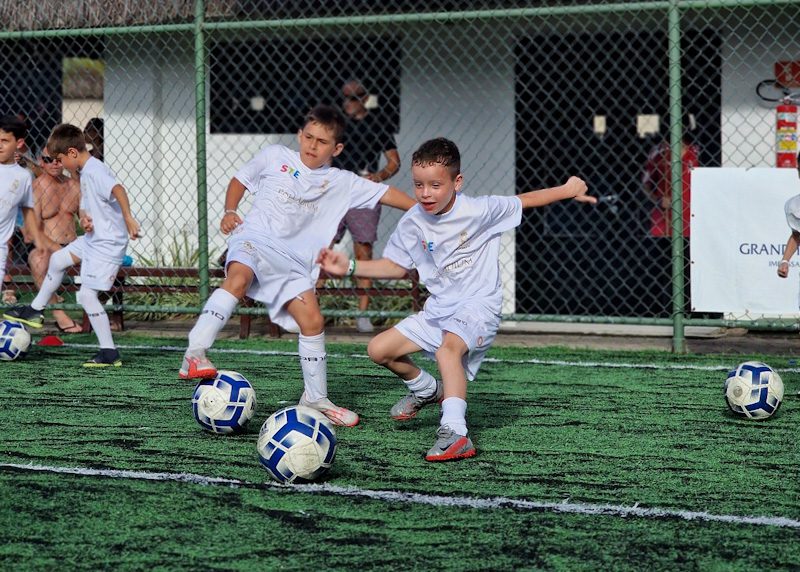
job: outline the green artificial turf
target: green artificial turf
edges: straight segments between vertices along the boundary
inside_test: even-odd
[[[303,385],[294,342],[286,341],[223,341],[209,354],[220,368],[239,371],[253,383],[258,399],[256,415],[245,434],[225,437],[203,432],[191,415],[192,383],[176,379],[182,353],[154,347],[179,342],[124,335],[118,337],[125,365],[120,369],[88,370],[79,367],[92,348],[35,348],[24,361],[0,364],[1,463],[193,474],[244,481],[239,487],[36,472],[8,467],[0,468],[0,530],[4,531],[0,562],[26,569],[62,568],[263,570],[308,567],[330,570],[391,568],[472,570],[531,569],[703,569],[790,568],[800,565],[800,529],[729,522],[559,512],[544,508],[442,506],[262,485],[269,479],[256,460],[255,443],[260,424],[274,411],[297,400]],[[330,344],[328,348],[330,397],[362,414],[359,427],[337,429],[338,451],[327,485],[365,491],[399,491],[464,499],[501,498],[592,507],[605,504],[800,520],[797,434],[799,373],[783,371],[787,397],[777,415],[763,423],[737,419],[727,411],[722,394],[725,370],[746,358],[723,356],[675,356],[665,353],[496,348],[469,389],[468,423],[479,455],[457,463],[431,464],[422,458],[434,440],[438,412],[432,407],[407,423],[392,422],[387,411],[404,392],[403,384],[366,358],[364,346]],[[752,356],[785,370],[788,360],[779,356]],[[238,350],[273,351],[275,355],[247,354]],[[91,335],[69,339],[92,344]]]

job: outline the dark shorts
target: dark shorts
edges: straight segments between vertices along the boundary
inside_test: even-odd
[[[344,235],[346,230],[349,230],[354,242],[371,244],[377,242],[377,231],[381,210],[381,206],[379,203],[374,209],[350,209],[340,223],[336,234],[334,238],[334,243],[340,242]]]

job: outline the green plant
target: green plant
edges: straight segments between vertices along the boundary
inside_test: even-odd
[[[132,292],[125,295],[125,304],[133,306],[152,306],[153,311],[131,312],[129,317],[136,320],[151,321],[173,318],[189,318],[193,315],[159,311],[159,308],[170,307],[199,307],[202,303],[198,291],[174,291],[167,289],[161,291],[154,290],[149,292]],[[157,246],[153,257],[140,256],[139,261],[141,266],[163,268],[198,268],[200,257],[199,248],[185,230],[172,235],[164,244],[166,249]],[[156,287],[189,286],[195,287],[199,284],[195,278],[181,277],[135,278],[137,284]],[[210,251],[209,259],[214,260],[218,254]]]

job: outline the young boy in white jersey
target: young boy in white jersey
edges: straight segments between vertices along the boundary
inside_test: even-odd
[[[581,179],[572,176],[563,186],[528,192],[517,196],[488,196],[470,197],[459,193],[463,184],[458,147],[451,141],[441,138],[424,142],[412,156],[412,176],[418,205],[402,217],[385,248],[381,259],[354,262],[343,253],[324,248],[317,259],[322,268],[332,274],[377,278],[398,278],[415,267],[430,294],[423,310],[373,338],[368,347],[369,358],[400,376],[410,392],[391,408],[391,417],[400,421],[413,418],[426,405],[442,402],[442,413],[436,441],[425,457],[429,461],[446,461],[472,457],[476,452],[468,433],[466,422],[466,399],[467,379],[473,380],[500,324],[502,297],[499,263],[500,234],[519,225],[523,208],[540,207],[566,198],[594,204],[597,200],[586,195],[587,187]],[[409,355],[420,351],[434,355],[442,378],[441,382],[414,364]]]
[[[28,306],[18,306],[4,314],[6,318],[13,319],[35,328],[41,328],[43,323],[43,310],[61,284],[65,271],[71,266],[80,264],[81,286],[77,294],[77,300],[85,310],[98,339],[100,351],[85,363],[84,367],[119,367],[123,363],[113,341],[108,315],[98,297],[98,292],[109,290],[112,286],[126,251],[128,240],[139,238],[140,226],[131,213],[128,196],[123,186],[117,182],[116,176],[106,165],[95,158],[87,151],[83,132],[79,127],[63,123],[54,128],[47,142],[47,148],[51,156],[71,172],[80,174],[81,199],[80,223],[86,233],[51,255],[46,276],[35,299]]]
[[[350,208],[372,208],[379,203],[406,210],[415,204],[413,199],[398,189],[360,177],[352,172],[330,167],[331,160],[342,151],[345,119],[337,108],[321,104],[310,111],[298,133],[299,153],[281,145],[268,145],[237,172],[228,185],[225,200],[225,213],[219,226],[224,234],[230,233],[226,263],[226,277],[220,288],[212,293],[189,336],[189,343],[179,374],[182,379],[212,378],[218,371],[205,354],[243,296],[265,303],[272,321],[288,330],[299,331],[299,354],[305,386],[299,403],[319,410],[339,426],[354,426],[359,419],[356,413],[333,404],[327,397],[327,375],[324,323],[314,288],[320,270],[315,264],[316,255],[322,247],[330,244],[341,219]],[[243,221],[236,211],[246,189],[254,195],[253,206]]]
[[[27,129],[24,123],[14,116],[2,116],[0,120],[0,282],[5,275],[8,252],[8,243],[15,231],[18,208],[22,209],[25,224],[32,232],[35,244],[39,247],[40,236],[35,219],[32,185],[33,177],[30,171],[17,163],[16,155],[24,146]]]

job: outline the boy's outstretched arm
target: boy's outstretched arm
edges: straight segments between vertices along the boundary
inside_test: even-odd
[[[247,188],[235,177],[231,179],[226,192],[225,203],[225,212],[220,223],[220,228],[223,234],[228,234],[244,222],[236,211],[241,200]]]
[[[352,260],[343,252],[333,250],[329,248],[325,248],[320,251],[317,262],[323,270],[334,276],[353,276],[365,278],[399,279],[405,277],[408,271],[387,258],[372,260]]]
[[[130,206],[127,194],[123,186],[118,184],[112,188],[111,194],[115,197],[119,204],[123,215],[128,233],[131,239],[134,240],[138,238],[140,233],[140,225],[134,218],[131,213]]]
[[[532,208],[544,206],[558,201],[573,198],[577,201],[593,204],[597,204],[597,198],[586,194],[588,188],[585,182],[577,177],[571,176],[566,183],[561,186],[532,191],[517,195],[522,202],[523,208]]]
[[[408,210],[416,204],[416,200],[412,198],[396,187],[390,186],[379,201],[379,203],[406,211]]]
[[[790,264],[789,262],[798,249],[798,244],[800,244],[800,232],[796,231],[792,231],[785,248],[782,260],[780,261],[777,272],[778,276],[785,279],[789,273]]]

